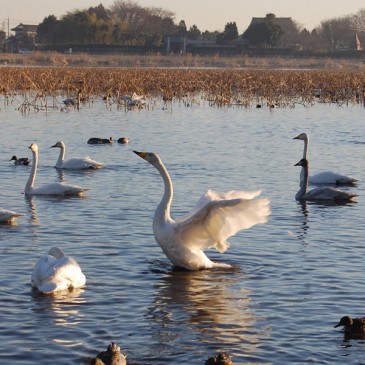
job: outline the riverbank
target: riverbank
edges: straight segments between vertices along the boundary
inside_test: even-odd
[[[275,57],[255,57],[246,55],[238,56],[211,56],[175,55],[100,55],[47,53],[38,52],[31,54],[0,54],[0,65],[18,66],[85,67],[130,67],[153,68],[218,68],[241,69],[268,69],[279,70],[283,69],[316,70],[349,70],[360,71],[365,70],[365,61],[361,59],[349,58],[340,59],[338,58],[318,57],[298,58],[273,56]]]

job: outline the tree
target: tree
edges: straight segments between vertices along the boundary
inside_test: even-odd
[[[187,36],[188,34],[188,38],[193,40],[197,40],[201,39],[202,32],[201,34],[201,32],[196,25],[194,25],[190,27]]]
[[[59,28],[59,22],[55,16],[51,15],[43,19],[42,24],[41,22],[38,26],[37,33],[37,41],[43,44],[50,44],[57,43],[57,36]]]
[[[178,35],[182,36],[186,36],[187,32],[187,28],[186,24],[184,20],[181,20],[178,25],[178,31],[177,29]]]
[[[351,41],[350,37],[353,36],[354,38],[354,31],[352,28],[352,24],[350,16],[345,16],[347,17],[334,18],[322,21],[318,29],[319,34],[327,43],[328,48],[333,52],[340,48],[349,48]]]
[[[238,35],[238,31],[237,27],[236,22],[230,22],[226,24],[223,33],[219,33],[217,36],[217,43],[221,44],[224,43],[237,39]]]

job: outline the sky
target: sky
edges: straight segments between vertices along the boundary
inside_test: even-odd
[[[250,23],[252,17],[265,17],[267,13],[272,13],[279,17],[290,17],[300,25],[311,31],[323,20],[356,13],[361,9],[365,8],[365,2],[361,0],[351,0],[347,1],[341,0],[286,0],[132,0],[143,7],[158,7],[175,12],[175,23],[184,20],[188,29],[194,24],[202,31],[223,31],[225,26],[229,22],[236,22],[239,33],[243,33]],[[67,13],[76,10],[83,10],[101,3],[108,9],[116,0],[21,0],[0,0],[0,29],[7,31],[8,23],[11,29],[20,23],[29,24],[38,24],[49,15],[54,15],[58,18]]]

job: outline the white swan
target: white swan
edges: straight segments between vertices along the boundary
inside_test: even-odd
[[[344,175],[330,171],[323,171],[325,172],[318,173],[309,177],[309,183],[314,185],[319,184],[325,184],[346,185],[354,185],[359,181],[351,176]],[[303,159],[308,159],[308,150],[309,138],[306,133],[302,133],[292,139],[296,139],[303,140],[304,142]],[[302,168],[300,181],[303,182],[304,170]]]
[[[61,169],[71,169],[75,170],[94,169],[98,169],[104,167],[103,163],[93,160],[88,157],[80,158],[73,158],[66,161],[64,160],[66,151],[66,147],[63,141],[59,141],[50,148],[60,148],[59,156],[57,161],[55,167]]]
[[[33,156],[33,164],[31,170],[30,175],[25,187],[25,195],[44,195],[67,196],[81,196],[89,189],[85,189],[79,186],[62,183],[57,182],[44,185],[37,188],[34,187],[35,177],[36,179],[36,173],[38,162],[38,147],[36,143],[32,143],[29,147],[31,149]]]
[[[25,165],[25,166],[29,165],[31,161],[26,157],[24,158],[17,158],[16,154],[15,156],[14,154],[11,159],[8,161],[14,161],[14,164],[17,165]]]
[[[157,154],[133,151],[155,167],[163,178],[165,189],[162,199],[155,212],[153,223],[153,230],[155,238],[165,254],[174,265],[190,270],[204,269],[221,266],[226,267],[231,266],[226,264],[214,263],[205,255],[204,250],[213,247],[223,253],[229,246],[228,238],[243,229],[247,229],[258,223],[265,223],[270,212],[269,205],[269,199],[260,199],[256,198],[261,191],[250,192],[238,191],[231,191],[224,193],[220,193],[210,190],[202,196],[193,210],[187,215],[174,221],[170,216],[170,208],[173,196],[173,186],[168,172]]]
[[[302,159],[294,166],[301,166],[304,173],[303,179],[301,182],[300,188],[296,194],[295,197],[296,200],[314,201],[331,202],[339,203],[344,202],[348,202],[352,201],[357,195],[350,192],[344,191],[331,186],[322,187],[318,187],[309,191],[308,190],[309,163],[307,159]]]
[[[24,214],[19,213],[9,210],[4,209],[0,209],[0,223],[14,223],[16,219],[22,216],[24,216]]]
[[[41,292],[47,294],[71,288],[79,288],[85,285],[86,281],[85,275],[82,273],[81,269],[76,260],[71,257],[65,255],[61,249],[57,247],[52,247],[49,251],[47,255],[43,255],[37,260],[31,276],[31,284]]]

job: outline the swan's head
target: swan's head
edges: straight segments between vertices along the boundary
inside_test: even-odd
[[[308,137],[306,133],[302,133],[293,138],[294,139],[299,139],[304,141],[308,141]]]
[[[158,155],[154,153],[144,152],[132,151],[139,156],[144,159],[151,164],[155,166],[157,164],[161,164],[161,161]]]
[[[28,148],[31,149],[32,152],[38,152],[38,147],[36,143],[32,143]]]
[[[301,159],[299,162],[294,165],[295,166],[309,167],[308,166],[308,160],[306,159]]]
[[[64,142],[62,141],[60,141],[58,142],[52,146],[50,147],[53,148],[63,148],[64,146]]]
[[[62,249],[61,249],[57,247],[53,247],[48,251],[48,255],[55,257],[57,259],[59,259],[65,256],[65,255]]]

